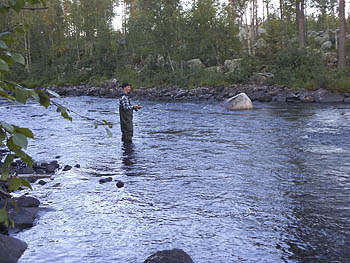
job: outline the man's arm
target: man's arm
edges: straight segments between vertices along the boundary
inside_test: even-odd
[[[130,104],[128,97],[124,95],[120,100],[120,104],[122,108],[126,110],[131,110],[135,108]]]

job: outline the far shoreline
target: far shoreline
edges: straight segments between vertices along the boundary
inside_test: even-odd
[[[334,92],[324,89],[308,90],[304,89],[300,90],[293,90],[285,86],[277,85],[265,85],[258,82],[253,84],[238,85],[234,84],[227,86],[222,85],[216,86],[203,86],[190,89],[175,86],[153,87],[141,87],[132,90],[131,97],[135,99],[142,99],[152,101],[182,102],[205,101],[223,101],[240,93],[246,93],[252,101],[267,102],[292,103],[350,103],[350,93],[344,93]],[[55,92],[62,96],[90,96],[112,98],[119,98],[122,93],[119,81],[114,79],[103,82],[100,86],[96,86],[87,84],[73,85],[66,85],[62,87],[51,86],[46,88]]]

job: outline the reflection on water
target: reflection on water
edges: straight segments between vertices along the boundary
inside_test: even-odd
[[[182,248],[198,263],[223,262],[275,263],[286,262],[290,263],[307,262],[323,263],[335,262],[346,263],[350,257],[350,180],[349,149],[350,122],[349,105],[297,104],[255,104],[255,110],[243,112],[228,112],[218,104],[196,103],[164,103],[142,102],[145,108],[134,115],[135,132],[134,145],[122,145],[120,140],[119,117],[116,113],[118,101],[114,99],[81,97],[60,99],[60,103],[89,117],[108,120],[115,124],[112,138],[107,137],[102,130],[94,129],[92,124],[76,117],[72,123],[59,117],[54,111],[46,111],[34,105],[9,107],[6,103],[0,104],[0,115],[6,117],[5,121],[32,128],[37,137],[31,142],[28,150],[36,160],[49,160],[60,154],[60,165],[80,163],[81,168],[74,168],[67,172],[60,172],[45,186],[34,185],[33,194],[42,201],[43,210],[35,227],[14,235],[30,245],[19,262],[93,262],[141,262],[156,250],[175,248]],[[99,179],[104,176],[112,176],[114,183],[98,184]],[[118,179],[125,183],[124,188],[117,188],[115,183]]]

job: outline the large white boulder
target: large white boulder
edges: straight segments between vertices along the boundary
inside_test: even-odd
[[[321,49],[325,51],[326,50],[328,50],[332,48],[332,42],[331,41],[327,41],[325,42],[321,45]]]
[[[198,59],[192,59],[187,61],[187,66],[191,69],[204,69],[205,67],[205,66],[201,60],[197,58]]]
[[[227,59],[224,63],[225,68],[230,72],[234,72],[233,71],[240,68],[240,65],[243,60],[242,58],[237,58],[239,59],[228,60]]]
[[[239,94],[226,100],[224,103],[224,105],[227,109],[232,110],[248,110],[253,109],[253,105],[251,99],[244,93],[239,93]]]

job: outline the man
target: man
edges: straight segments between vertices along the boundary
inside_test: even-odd
[[[131,87],[129,83],[127,82],[126,82],[122,84],[123,94],[120,99],[119,110],[120,117],[120,121],[122,136],[122,141],[125,143],[132,143],[133,131],[133,110],[137,111],[143,107],[139,105],[132,105],[130,99],[128,95],[131,91]]]

